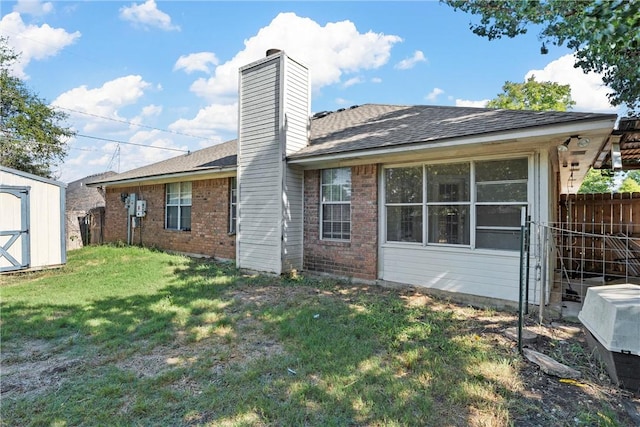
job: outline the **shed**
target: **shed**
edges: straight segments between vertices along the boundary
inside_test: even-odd
[[[0,273],[23,270],[55,267],[66,263],[65,213],[65,200],[66,184],[56,181],[6,167],[0,166]]]

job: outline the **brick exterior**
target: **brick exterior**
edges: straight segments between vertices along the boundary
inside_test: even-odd
[[[355,166],[351,168],[351,180],[352,184],[351,201],[351,242],[344,242],[321,240],[319,235],[320,227],[319,211],[320,207],[320,170],[305,171],[304,188],[304,269],[307,270],[363,279],[372,280],[377,278],[378,207],[377,198],[378,192],[377,165],[369,165]]]
[[[235,235],[229,235],[229,178],[192,181],[191,231],[165,230],[165,185],[161,184],[137,186],[124,188],[108,188],[106,193],[105,242],[127,242],[127,219],[124,205],[120,197],[121,192],[136,193],[139,199],[147,200],[147,215],[142,220],[141,226],[136,228],[133,235],[133,243],[149,247],[156,247],[161,249],[208,256],[224,259],[235,259]]]

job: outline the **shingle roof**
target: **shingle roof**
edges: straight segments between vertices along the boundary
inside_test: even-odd
[[[103,194],[96,188],[92,188],[85,185],[88,182],[103,180],[113,177],[116,173],[112,171],[104,173],[88,176],[72,182],[67,185],[66,198],[66,211],[88,211],[93,208],[106,205]]]
[[[103,182],[114,182],[161,176],[185,172],[193,172],[220,169],[227,167],[235,167],[237,163],[237,148],[236,139],[218,144],[199,150],[145,166],[125,172],[104,180],[94,180],[90,183],[95,184]]]
[[[519,110],[509,110],[463,107],[431,106],[412,106],[365,104],[311,119],[310,144],[288,158],[297,159],[362,150],[398,146],[415,143],[420,143],[515,130],[522,130],[545,126],[616,118],[616,114],[607,114],[568,112],[543,112]],[[118,182],[179,173],[203,171],[237,166],[237,144],[235,139],[227,142],[129,171],[99,182]]]
[[[330,114],[312,121],[310,145],[289,157],[295,159],[327,154],[335,154],[353,151],[395,146],[420,142],[438,141],[474,135],[486,134],[574,122],[615,118],[615,115],[591,113],[489,109],[483,108],[436,106],[410,106],[367,104]]]

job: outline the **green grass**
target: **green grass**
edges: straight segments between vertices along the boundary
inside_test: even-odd
[[[90,425],[335,425],[511,425],[538,407],[524,396],[518,370],[521,362],[511,347],[499,345],[476,332],[498,321],[499,312],[484,311],[484,322],[467,320],[443,304],[409,304],[406,292],[303,277],[282,278],[244,275],[228,264],[201,261],[139,248],[89,247],[69,254],[68,265],[59,270],[0,277],[3,386],[1,413],[3,425],[45,426]],[[605,420],[610,426],[613,415],[594,408],[579,415],[586,422]]]

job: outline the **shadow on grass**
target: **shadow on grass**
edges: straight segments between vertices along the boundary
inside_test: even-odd
[[[203,424],[258,425],[505,425],[514,422],[521,413],[535,410],[538,402],[522,394],[518,386],[517,359],[511,351],[477,335],[477,331],[510,327],[488,316],[474,324],[446,309],[407,304],[407,293],[330,281],[292,280],[261,275],[243,276],[230,265],[194,260],[174,263],[168,262],[170,283],[153,293],[104,298],[84,304],[33,304],[7,301],[2,303],[2,342],[17,353],[8,365],[20,362],[20,346],[33,339],[57,344],[69,356],[93,361],[61,373],[61,381],[54,390],[3,393],[2,418],[10,425],[86,424],[197,425]],[[159,361],[151,358],[159,347],[166,348]],[[150,362],[162,364],[162,369],[149,370]]]

